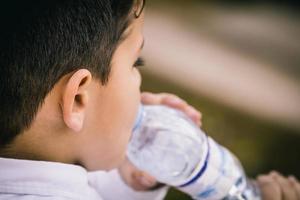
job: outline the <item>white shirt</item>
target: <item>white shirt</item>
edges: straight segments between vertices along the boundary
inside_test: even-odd
[[[80,200],[162,200],[165,196],[167,192],[167,187],[158,190],[146,192],[137,192],[130,188],[124,183],[116,170],[109,172],[97,171],[99,172],[88,172],[83,168],[79,166],[67,164],[51,162],[22,160],[12,159],[0,158],[0,200],[41,200],[69,200],[73,199]]]

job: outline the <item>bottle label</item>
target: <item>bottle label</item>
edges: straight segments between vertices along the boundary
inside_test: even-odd
[[[205,169],[201,175],[195,179],[191,178],[189,184],[185,184],[178,189],[190,195],[195,199],[208,200],[222,199],[227,196],[231,188],[235,185],[241,192],[246,186],[246,179],[242,168],[240,164],[233,154],[231,153],[225,148],[219,145],[212,139],[208,137],[208,148],[209,146],[208,156],[206,161],[206,165]],[[199,164],[203,166],[203,163]]]

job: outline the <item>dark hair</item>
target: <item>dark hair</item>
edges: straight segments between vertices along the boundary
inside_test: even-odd
[[[106,84],[108,80],[112,55],[116,48],[124,31],[130,22],[130,14],[134,5],[134,0],[46,0],[40,1],[26,0],[11,0],[0,6],[0,19],[1,23],[0,42],[0,92],[1,96],[0,101],[0,147],[8,144],[20,133],[29,128],[39,108],[43,103],[46,96],[51,90],[60,78],[69,73],[81,68],[85,68],[91,71],[94,77],[100,80],[102,84]]]

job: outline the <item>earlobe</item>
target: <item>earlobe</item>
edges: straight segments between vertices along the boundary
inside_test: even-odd
[[[65,117],[65,120],[64,120],[67,126],[71,129],[76,132],[80,132],[83,126],[83,123],[84,119],[82,115],[80,114],[73,113],[70,115]]]
[[[83,126],[86,113],[86,109],[88,102],[88,88],[90,85],[92,78],[91,73],[85,69],[81,69],[77,71],[68,79],[62,95],[62,103],[61,105],[62,109],[63,119],[67,127],[75,132],[80,132]]]

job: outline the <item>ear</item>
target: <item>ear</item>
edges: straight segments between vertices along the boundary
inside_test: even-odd
[[[73,74],[68,80],[62,96],[62,104],[61,104],[63,115],[63,119],[67,127],[76,132],[80,132],[83,126],[85,117],[86,109],[89,100],[88,88],[90,86],[92,79],[91,73],[85,69],[80,69]]]

